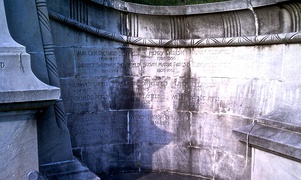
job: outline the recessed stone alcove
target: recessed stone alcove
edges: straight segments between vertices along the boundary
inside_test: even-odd
[[[300,123],[299,119],[300,99],[300,34],[300,3],[286,0],[242,1],[237,0],[219,3],[176,7],[157,7],[141,5],[115,0],[110,1],[92,0],[88,1],[74,0],[66,1],[48,0],[47,5],[63,100],[68,122],[68,126],[74,155],[79,159],[93,172],[100,175],[108,173],[140,173],[144,175],[150,172],[163,172],[181,174],[187,177],[203,179],[254,179],[262,175],[267,176],[271,171],[261,175],[262,167],[255,164],[267,162],[255,157],[266,157],[277,164],[282,162],[300,167]],[[286,173],[285,177],[295,176],[295,171],[290,169],[293,173]]]
[[[176,11],[168,7],[159,10],[153,7],[114,1],[110,3],[99,1],[80,2],[76,0],[67,5],[50,0],[49,5],[51,21],[54,35],[55,50],[59,63],[63,96],[68,118],[68,122],[73,146],[80,157],[92,171],[99,173],[108,172],[112,173],[146,171],[161,171],[181,173],[204,178],[237,179],[251,179],[251,154],[246,159],[246,144],[240,142],[233,130],[248,125],[266,115],[278,110],[284,110],[284,106],[294,109],[299,107],[299,78],[298,73],[300,66],[298,60],[300,45],[293,40],[300,37],[295,28],[300,22],[295,22],[291,14],[301,14],[298,10],[290,11],[295,7],[300,7],[299,3],[279,2],[266,2],[254,1],[251,8],[245,3],[234,1],[219,3],[213,9],[211,4],[183,7]],[[280,119],[272,117],[273,121],[299,127],[300,123],[295,119],[285,116]],[[77,7],[85,7],[80,11],[76,11]],[[60,10],[56,7],[68,7]],[[204,9],[204,13],[195,9]]]

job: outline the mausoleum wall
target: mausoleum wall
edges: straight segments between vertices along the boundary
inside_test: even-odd
[[[250,147],[280,154],[296,161],[300,161],[300,148],[297,141],[288,142],[283,139],[285,133],[286,140],[293,136],[298,140],[300,129],[299,113],[300,107],[300,41],[300,21],[301,3],[285,1],[231,1],[222,3],[180,7],[162,7],[158,8],[116,1],[81,1],[77,0],[65,1],[48,0],[48,6],[62,91],[74,153],[95,173],[116,172],[163,171],[181,173],[211,179],[251,179],[251,162],[258,162],[252,158]],[[276,138],[266,138],[262,141],[253,138],[267,137],[271,131]],[[285,148],[288,143],[295,153]],[[268,127],[264,131],[260,131],[261,126]],[[281,128],[281,132],[274,130]]]

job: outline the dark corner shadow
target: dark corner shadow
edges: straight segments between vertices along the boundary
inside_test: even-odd
[[[113,180],[122,179],[126,180],[145,179],[155,179],[165,177],[165,175],[167,180],[169,176],[161,173],[152,173],[153,159],[153,154],[171,142],[173,138],[173,134],[157,127],[155,123],[154,114],[155,110],[146,103],[145,99],[141,99],[150,92],[145,91],[145,87],[143,87],[142,82],[145,77],[134,78],[132,75],[131,69],[129,65],[132,59],[132,49],[127,47],[123,47],[119,49],[124,53],[122,71],[123,77],[113,78],[110,81],[109,93],[111,94],[110,109],[118,111],[128,111],[127,119],[128,123],[126,138],[127,143],[122,144],[119,149],[109,155],[115,163],[111,165],[108,172],[99,174],[97,175],[103,180]]]

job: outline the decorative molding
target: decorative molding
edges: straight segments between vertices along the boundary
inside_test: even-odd
[[[77,29],[100,37],[123,43],[145,46],[166,47],[198,47],[221,46],[233,46],[256,45],[276,44],[289,43],[301,43],[301,32],[288,33],[284,34],[275,34],[255,36],[244,36],[234,37],[214,38],[192,39],[154,39],[144,38],[140,37],[126,36],[105,31],[79,22],[64,16],[58,13],[53,11],[49,11],[49,15],[52,19],[56,21]]]
[[[244,10],[248,9],[248,5],[246,1],[250,0],[234,0],[221,2],[211,3],[200,4],[181,6],[156,6],[139,4],[127,2],[120,0],[89,0],[98,4],[124,12],[137,14],[158,15],[187,15],[202,14],[215,13],[231,11],[240,10]],[[282,2],[287,2],[291,0],[252,0],[253,8],[276,4]]]
[[[70,18],[71,18],[82,23],[88,24],[88,12],[87,3],[86,1],[78,0],[70,0]]]
[[[125,35],[129,35],[128,32],[129,34],[129,30],[127,26],[128,22],[127,24],[128,20],[128,14],[124,13],[120,13],[120,24],[119,29],[120,33]]]
[[[248,0],[248,8],[252,13],[254,18],[255,34],[257,37],[259,34],[259,24],[258,17],[254,9],[254,7],[252,3],[252,0]]]
[[[301,4],[299,3],[293,3],[289,4],[284,4],[283,6],[288,12],[290,16],[290,18],[292,22],[292,27],[291,31],[293,32],[297,32],[301,31]]]
[[[224,37],[237,37],[241,36],[241,24],[240,19],[237,13],[235,12],[231,12],[227,13],[224,13],[221,15],[223,20],[224,33]]]
[[[171,39],[183,39],[187,38],[186,36],[187,32],[186,21],[186,17],[182,16],[171,16],[170,18],[171,24],[170,22],[171,26],[170,24],[171,30]]]
[[[46,4],[46,0],[36,0],[36,4],[38,17],[43,44],[45,60],[46,62],[49,84],[53,86],[60,87],[60,85],[57,67],[56,63],[56,59],[54,54],[53,43],[49,21],[47,6]],[[54,105],[56,120],[58,127],[62,129],[66,129],[67,127],[64,108],[61,98],[55,102]]]
[[[139,29],[138,16],[137,14],[128,14],[127,22],[128,28],[127,28],[129,32],[126,34],[129,36],[138,37],[139,33]]]
[[[234,133],[236,134],[240,141],[247,143],[247,144],[256,148],[262,149],[271,153],[273,153],[283,157],[291,159],[295,161],[301,162],[301,150],[299,140],[301,136],[298,132],[285,129],[283,127],[279,128],[260,123],[254,123],[254,124],[243,126],[233,130]]]

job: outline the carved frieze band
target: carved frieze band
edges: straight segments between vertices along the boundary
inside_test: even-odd
[[[224,34],[225,37],[237,37],[241,36],[241,25],[239,17],[237,13],[235,12],[232,12],[228,13],[224,13],[221,15],[223,20]]]
[[[86,1],[78,0],[70,0],[70,18],[71,18],[78,21],[82,23],[87,23],[88,21],[88,10],[87,3]]]
[[[128,26],[128,31],[127,35],[135,37],[138,37],[139,36],[138,32],[139,33],[138,15],[136,14],[128,14],[127,23],[126,23]]]
[[[171,39],[186,39],[187,31],[186,33],[187,29],[186,24],[185,17],[181,16],[172,16],[171,19],[170,28],[171,26]]]
[[[288,12],[290,16],[290,18],[292,22],[292,27],[291,31],[296,32],[297,32],[301,31],[301,4],[299,3],[290,3],[292,4],[286,4],[282,6],[288,11]]]
[[[49,11],[49,14],[52,19],[61,23],[63,23],[69,26],[103,38],[105,38],[116,41],[129,44],[146,46],[167,47],[197,47],[220,46],[226,46],[249,45],[277,44],[284,43],[294,43],[301,42],[301,32],[297,32],[284,34],[275,34],[255,36],[242,36],[236,37],[214,38],[192,39],[152,39],[137,37],[130,36],[126,36],[105,31],[71,19],[53,11]]]
[[[119,28],[120,33],[126,35],[130,35],[128,34],[129,32],[129,28],[128,30],[127,23],[128,15],[124,13],[120,13],[120,22],[121,22],[119,27],[120,29]]]

